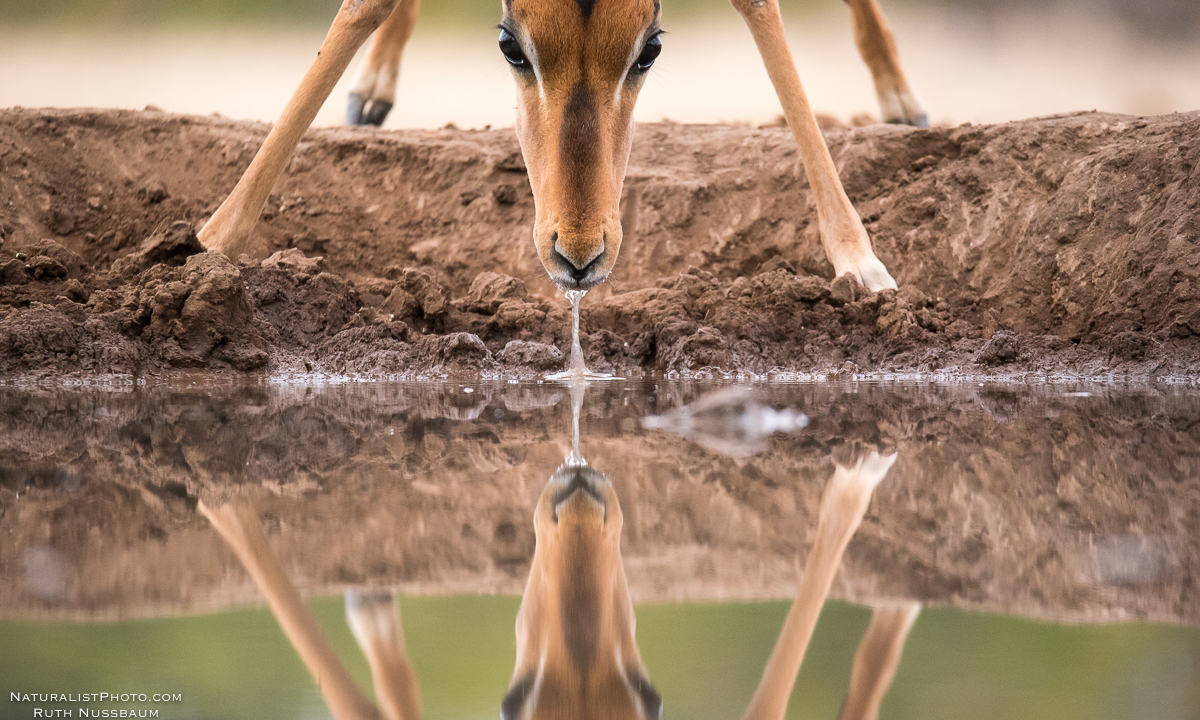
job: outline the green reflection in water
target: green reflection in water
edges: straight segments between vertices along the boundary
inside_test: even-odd
[[[899,671],[881,710],[883,720],[971,718],[1200,718],[1200,630],[1147,623],[1069,626],[946,609],[924,610],[909,637]],[[204,616],[105,623],[0,622],[0,718],[32,717],[32,705],[12,704],[9,692],[182,692],[183,704],[136,706],[160,709],[160,718],[328,718],[316,688],[266,609],[245,609]],[[701,720],[737,720],[748,701],[788,608],[787,602],[722,604],[646,605],[638,608],[638,639],[650,674],[664,697],[665,717]],[[419,675],[426,717],[432,720],[495,720],[515,654],[513,624],[519,598],[459,596],[438,598],[403,598],[401,608],[408,650]],[[854,651],[870,617],[868,609],[832,601],[825,608],[792,698],[788,719],[834,719],[847,688]],[[310,603],[329,638],[363,688],[370,687],[368,668],[344,622],[341,597],[324,597]]]

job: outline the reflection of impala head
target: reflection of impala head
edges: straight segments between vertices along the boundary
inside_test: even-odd
[[[645,76],[660,51],[659,0],[504,0],[499,47],[512,68],[518,95],[516,129],[528,170],[536,207],[534,238],[540,260],[553,280],[566,289],[586,289],[605,281],[614,264],[622,241],[619,203],[633,132],[633,108]]]
[[[574,720],[633,718],[656,720],[661,714],[661,700],[646,675],[635,640],[635,618],[620,553],[622,515],[616,494],[606,476],[590,467],[565,465],[556,471],[543,491],[535,512],[536,547],[529,578],[516,623],[517,653],[513,678],[501,708],[503,720],[533,720],[539,718],[570,718]]]

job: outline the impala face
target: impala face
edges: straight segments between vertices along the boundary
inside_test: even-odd
[[[635,620],[620,553],[622,515],[615,492],[605,475],[589,467],[565,465],[555,472],[541,495],[535,514],[536,547],[528,582],[517,619],[517,656],[512,682],[501,708],[502,720],[566,719],[579,720],[660,720],[661,700],[647,678],[634,638]]]
[[[588,289],[606,280],[616,260],[622,239],[619,204],[633,132],[633,107],[645,77],[661,49],[659,0],[504,0],[499,44],[517,82],[517,131],[535,199],[534,239],[541,262],[553,280],[564,289]]]

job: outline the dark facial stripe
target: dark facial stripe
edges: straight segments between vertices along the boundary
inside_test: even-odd
[[[582,537],[565,537],[565,559],[572,577],[566,579],[561,600],[560,619],[567,651],[577,672],[583,677],[587,677],[595,660],[599,641],[600,605],[599,601],[600,591],[595,578],[588,570],[590,563],[587,556],[592,549]]]
[[[594,0],[576,0],[577,4],[578,4],[582,15],[585,20],[589,18],[593,10]]]
[[[598,108],[582,82],[573,87],[565,106],[559,144],[560,156],[567,186],[567,206],[577,212],[586,207],[586,199],[594,184],[591,176],[596,170],[600,132]]]

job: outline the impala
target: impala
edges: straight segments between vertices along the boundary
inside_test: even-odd
[[[498,47],[511,69],[518,93],[516,129],[535,199],[534,243],[546,272],[563,289],[585,290],[605,281],[614,266],[622,243],[619,203],[634,130],[633,108],[645,77],[662,49],[660,0],[503,0]],[[300,139],[359,47],[378,29],[366,61],[353,82],[348,118],[354,123],[379,124],[393,105],[401,55],[418,16],[419,0],[344,0],[317,56],[241,180],[198,234],[203,245],[234,257],[245,251],[266,199]],[[730,0],[751,31],[794,136],[814,196],[822,244],[837,276],[849,273],[871,290],[897,287],[892,276],[876,256],[860,218],[847,197],[808,102],[785,37],[778,0]],[[887,121],[925,126],[926,113],[900,67],[894,36],[876,0],[849,0],[858,48],[873,76],[883,115]]]

